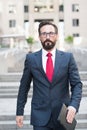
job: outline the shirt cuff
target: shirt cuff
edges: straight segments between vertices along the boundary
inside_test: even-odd
[[[76,114],[76,108],[72,106],[68,106],[68,109],[73,109],[75,112]]]

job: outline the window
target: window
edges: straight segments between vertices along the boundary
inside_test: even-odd
[[[34,12],[42,12],[40,13],[45,12],[53,12],[54,11],[53,0],[46,0],[48,1],[44,0],[46,1],[40,0],[34,0]]]
[[[14,5],[9,5],[9,13],[16,13],[16,6]]]
[[[16,20],[9,20],[9,27],[11,28],[12,27],[16,27]]]
[[[53,10],[53,5],[49,5],[49,6],[48,8],[45,4],[45,6],[34,6],[34,12],[53,12],[54,8]]]
[[[64,5],[60,5],[59,7],[59,11],[63,12],[64,10]]]
[[[75,12],[79,12],[79,4],[73,4],[72,7],[72,11]]]
[[[79,33],[75,33],[74,32],[73,37],[79,37],[80,36]]]
[[[79,19],[73,19],[72,23],[74,27],[75,26],[79,26]]]
[[[27,13],[28,11],[28,6],[26,4],[24,7],[24,12]]]

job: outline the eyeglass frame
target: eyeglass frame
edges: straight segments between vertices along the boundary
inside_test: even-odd
[[[46,36],[49,35],[49,37],[53,37],[56,36],[54,35],[58,33],[54,32],[47,32],[49,33],[45,32],[41,32],[43,33],[40,33],[40,36],[44,37],[48,37]]]

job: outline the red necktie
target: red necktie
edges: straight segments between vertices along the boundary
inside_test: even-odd
[[[53,72],[54,71],[53,68],[53,62],[51,57],[52,55],[53,54],[49,53],[47,55],[48,59],[47,57],[46,70],[46,74],[48,78],[49,81],[52,82]]]

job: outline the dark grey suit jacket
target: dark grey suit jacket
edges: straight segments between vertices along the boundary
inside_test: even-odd
[[[21,80],[20,85],[17,102],[17,115],[23,115],[24,111],[24,107],[27,100],[28,90],[29,92],[31,80],[33,80],[33,95],[31,105],[31,124],[38,126],[43,126],[47,124],[49,120],[51,115],[52,115],[54,121],[56,121],[62,105],[62,103],[65,103],[68,107],[69,105],[75,107],[78,112],[78,109],[80,104],[82,93],[82,84],[79,75],[76,63],[71,53],[64,52],[57,50],[56,51],[55,61],[54,74],[53,78],[52,83],[49,82],[43,69],[42,64],[42,50],[39,51],[34,53],[32,53],[27,55],[26,57],[24,70],[23,75]],[[71,94],[70,95],[69,90],[71,90]]]

